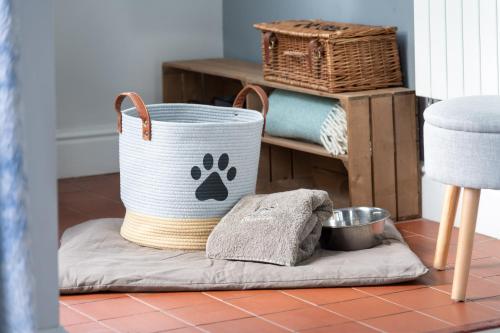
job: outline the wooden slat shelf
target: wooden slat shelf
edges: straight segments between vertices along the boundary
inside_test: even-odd
[[[316,144],[290,139],[272,136],[268,134],[264,134],[262,138],[262,142],[265,143],[295,150],[331,158],[338,159],[344,162],[348,162],[348,155],[333,155],[327,151],[324,147]]]
[[[321,145],[263,134],[257,186],[264,193],[282,191],[301,187],[322,189],[329,192],[335,204],[358,206],[377,206],[389,210],[395,221],[421,217],[420,176],[414,91],[403,87],[397,87],[365,91],[338,93],[330,93],[263,80],[261,64],[231,59],[202,59],[198,60],[163,62],[163,102],[168,103],[197,102],[211,104],[214,97],[233,96],[246,84],[257,84],[270,93],[274,88],[339,100],[347,116],[348,155],[333,156]],[[248,95],[247,108],[261,110],[260,102],[252,95]]]
[[[329,93],[306,88],[303,88],[265,80],[262,73],[262,67],[260,64],[234,59],[218,59],[207,59],[180,61],[165,62],[163,65],[164,69],[174,68],[199,73],[239,80],[248,84],[256,84],[271,88],[280,89],[336,99],[340,99],[358,96],[363,96],[375,94],[392,94],[396,92],[412,92],[408,89],[403,87],[397,87],[356,92],[333,93]]]

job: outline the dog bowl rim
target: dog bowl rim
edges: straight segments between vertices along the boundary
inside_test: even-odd
[[[323,223],[322,227],[327,228],[336,229],[353,228],[357,228],[366,226],[378,223],[382,221],[384,221],[390,218],[390,214],[389,211],[383,208],[378,207],[364,206],[354,206],[352,207],[347,207],[335,209],[333,209],[333,213],[331,217],[323,222]],[[357,225],[337,226],[326,224],[333,218],[333,214],[337,211],[341,211],[356,210],[358,209],[366,209],[380,211],[384,214],[383,215],[382,217],[375,220],[369,221],[369,222]]]

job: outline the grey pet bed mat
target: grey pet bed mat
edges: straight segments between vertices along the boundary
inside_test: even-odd
[[[392,222],[386,224],[383,244],[370,249],[350,252],[340,252],[318,249],[311,258],[293,267],[280,266],[262,263],[207,259],[204,252],[187,252],[175,250],[159,250],[138,246],[123,239],[119,233],[122,219],[100,219],[86,222],[68,229],[63,235],[59,252],[59,285],[61,294],[90,293],[104,291],[129,292],[187,291],[295,288],[349,286],[388,284],[412,280],[424,274],[428,271],[419,259],[407,246]]]

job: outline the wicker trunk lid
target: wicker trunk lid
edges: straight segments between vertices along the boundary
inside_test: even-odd
[[[396,39],[396,28],[352,24],[314,20],[289,20],[255,24],[254,27],[262,31],[262,50],[264,79],[332,93],[346,91],[353,91],[373,89],[402,85],[402,77]]]

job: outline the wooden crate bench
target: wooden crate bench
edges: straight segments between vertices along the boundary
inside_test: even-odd
[[[303,187],[325,189],[330,193],[336,207],[355,206],[378,206],[389,210],[394,219],[401,220],[416,218],[421,216],[420,170],[419,166],[416,103],[414,91],[406,88],[391,88],[357,92],[332,94],[278,83],[264,81],[260,64],[230,59],[205,59],[197,60],[163,62],[163,101],[167,103],[197,102],[210,103],[215,96],[233,96],[246,84],[257,84],[269,92],[275,88],[326,97],[339,100],[347,115],[348,129],[348,155],[333,156],[320,145],[283,138],[274,137],[267,134],[263,136],[257,191],[264,193]],[[249,107],[259,110],[260,105],[255,97],[250,96],[246,102]]]

